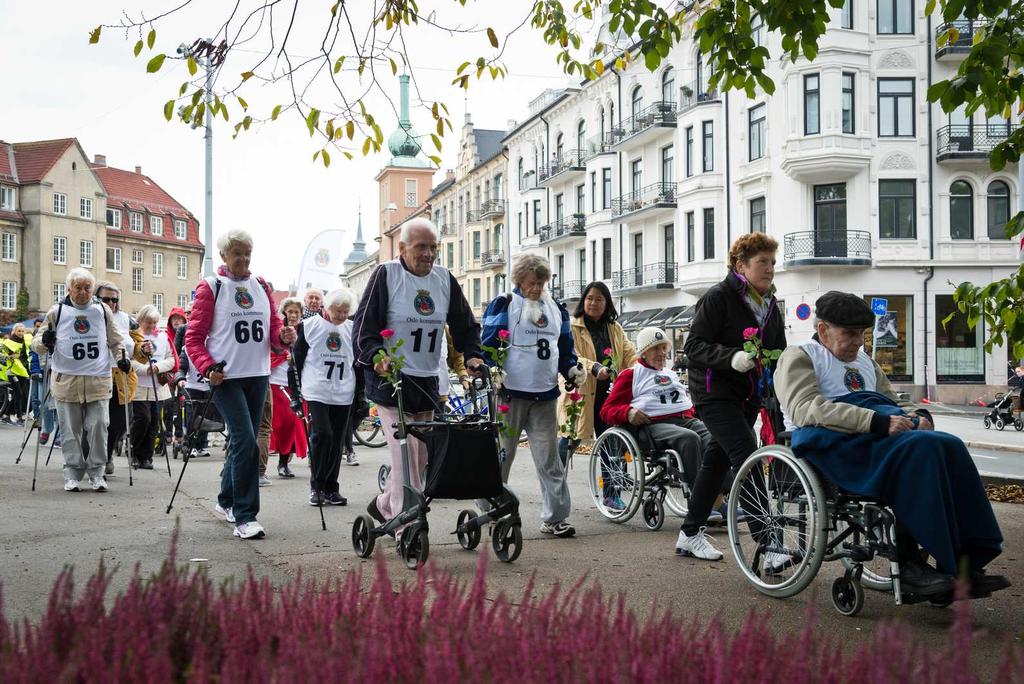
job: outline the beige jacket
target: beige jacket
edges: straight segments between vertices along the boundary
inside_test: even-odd
[[[103,377],[82,376],[53,372],[51,376],[51,391],[55,400],[72,403],[84,403],[109,400],[112,394],[112,383],[110,373]],[[111,312],[105,304],[101,304],[105,311],[107,345],[114,358],[120,358],[121,352],[125,349],[122,337],[114,324]],[[41,329],[56,328],[58,304],[47,313]],[[42,332],[33,339],[32,349],[38,353],[46,353],[46,349],[42,342]]]
[[[774,376],[775,388],[782,407],[792,423],[799,427],[818,426],[849,434],[870,432],[872,419],[876,412],[870,409],[832,401],[821,394],[811,358],[800,346],[790,346],[782,354]],[[910,414],[916,407],[911,402],[899,400],[883,370],[875,362],[876,386],[875,391],[892,399]]]
[[[155,375],[151,374],[149,360],[141,351],[141,343],[135,347],[141,352],[132,358],[132,372],[138,376],[138,385],[133,400],[139,402],[163,401],[171,397],[169,386],[158,384],[160,380],[156,379],[156,396],[153,390]],[[155,373],[165,373],[173,370],[175,363],[174,351],[169,345],[167,352],[163,358],[154,360]],[[157,334],[162,335],[166,334],[164,330],[157,328]],[[147,337],[140,335],[140,341],[145,342]],[[141,355],[142,362],[136,358]]]

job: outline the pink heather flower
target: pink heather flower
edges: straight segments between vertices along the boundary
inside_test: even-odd
[[[498,338],[503,341],[507,341],[510,337],[510,332],[505,329],[500,329],[497,334]]]
[[[759,329],[755,327],[748,327],[743,330],[743,337],[745,340],[749,340],[752,338],[757,336],[759,332]]]
[[[395,332],[393,329],[385,329],[380,332],[382,338],[389,339],[394,336]]]
[[[497,408],[500,413],[508,413],[510,409],[509,405],[505,404],[500,404]]]
[[[603,354],[610,357],[613,353],[613,349],[610,347],[608,347],[603,350]]]
[[[573,402],[578,402],[581,400],[582,396],[578,391],[574,391],[570,394],[569,395],[569,399]]]

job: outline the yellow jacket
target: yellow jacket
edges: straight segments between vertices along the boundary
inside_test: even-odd
[[[6,363],[6,371],[20,377],[29,378],[29,371],[21,361],[21,352],[23,347],[27,356],[32,339],[32,335],[26,332],[23,337],[23,342],[18,342],[9,338],[0,341],[0,345],[3,347],[2,352],[9,357],[9,363]]]

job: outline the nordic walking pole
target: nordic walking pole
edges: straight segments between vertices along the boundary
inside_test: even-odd
[[[151,356],[149,360],[150,366],[150,374],[152,382],[154,395],[154,414],[157,420],[158,430],[162,450],[167,467],[168,477],[172,477],[165,436],[163,432],[162,407],[157,391],[156,373],[154,372],[156,368],[156,362]]]
[[[51,459],[55,445],[58,435],[62,440],[62,434],[58,423],[57,429],[54,434],[54,438],[51,440],[47,458],[44,467],[48,467],[48,465]]]
[[[187,443],[186,448],[184,451],[182,468],[178,479],[165,513],[169,514],[172,509],[174,500],[179,489],[193,449],[195,444],[195,439],[208,411],[209,406],[212,400],[213,394],[215,388],[211,384],[208,396],[203,405],[202,411],[193,415],[192,425],[188,431],[186,439]],[[209,372],[222,372],[225,366],[225,362],[221,362],[211,367]],[[195,419],[195,415],[198,415],[198,424]]]
[[[34,430],[41,425],[40,420],[38,415],[33,415],[33,420],[31,424],[26,419],[25,429],[23,433],[23,439],[15,464],[19,464],[23,454],[23,452]],[[34,387],[34,378],[30,377],[29,395],[32,395]]]
[[[133,487],[133,462],[131,450],[130,424],[129,417],[129,400],[127,388],[127,384],[128,374],[122,371],[121,374],[123,379],[122,384],[122,389],[124,401],[125,425],[124,435],[122,437],[123,443],[126,447],[129,476],[129,485]],[[126,359],[126,353],[122,349],[122,360]]]

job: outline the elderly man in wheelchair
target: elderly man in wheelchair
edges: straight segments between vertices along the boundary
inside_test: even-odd
[[[600,512],[614,522],[626,522],[642,504],[644,523],[652,530],[659,529],[664,521],[664,504],[676,515],[685,516],[687,499],[703,454],[710,440],[710,435],[703,423],[694,416],[694,409],[687,390],[676,374],[667,367],[671,354],[671,341],[661,329],[650,327],[640,331],[637,340],[638,359],[635,365],[621,372],[601,410],[601,418],[612,428],[601,434],[592,450],[590,472],[591,492]],[[611,507],[608,502],[617,500],[623,503]]]
[[[841,560],[848,571],[833,584],[832,601],[841,613],[853,616],[863,605],[863,585],[895,594],[897,603],[925,601],[945,606],[953,600],[955,576],[968,580],[970,597],[981,598],[1010,585],[1004,576],[986,575],[983,568],[1001,552],[1002,536],[972,458],[959,437],[934,430],[930,413],[898,399],[882,369],[863,350],[864,330],[874,324],[873,312],[859,296],[831,291],[816,301],[816,333],[809,343],[789,347],[782,355],[774,380],[793,447],[774,445],[757,450],[742,466],[731,491],[747,510],[764,516],[767,532],[759,539],[743,539],[730,524],[731,546],[747,578],[765,594],[781,597],[797,594],[812,581],[823,560]],[[758,555],[770,551],[786,553],[792,558],[786,569],[771,576],[753,571]],[[934,568],[923,559],[921,547],[937,564]],[[888,560],[886,569],[876,558]]]

